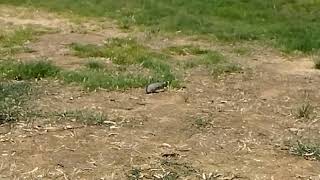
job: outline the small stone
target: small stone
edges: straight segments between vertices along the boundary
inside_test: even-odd
[[[198,89],[195,90],[199,93],[203,93],[204,92],[203,89],[196,88]]]
[[[148,164],[144,164],[140,166],[141,170],[147,170],[151,169],[151,166]]]
[[[116,125],[116,122],[112,121],[105,121],[102,123],[107,124],[111,124]]]
[[[300,130],[297,128],[289,128],[289,131],[292,132],[298,132]]]
[[[162,147],[171,148],[171,145],[166,143],[164,143],[159,146]]]
[[[119,127],[115,126],[110,126],[110,129],[119,129]]]
[[[138,100],[140,98],[133,96],[132,96],[128,99]]]

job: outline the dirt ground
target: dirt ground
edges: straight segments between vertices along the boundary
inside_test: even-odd
[[[320,179],[320,162],[289,154],[290,147],[299,139],[318,140],[320,124],[318,116],[310,120],[300,120],[295,118],[293,110],[303,102],[308,94],[311,103],[318,109],[317,104],[320,100],[319,88],[320,84],[320,71],[313,69],[313,63],[308,56],[284,55],[273,49],[247,44],[251,50],[249,54],[238,56],[232,49],[242,44],[228,45],[219,43],[198,41],[187,37],[178,37],[170,39],[158,37],[148,41],[142,32],[123,32],[111,24],[76,24],[61,17],[43,12],[30,12],[24,9],[0,6],[0,25],[11,24],[20,25],[35,24],[60,30],[40,36],[38,40],[27,45],[35,52],[18,54],[17,58],[24,60],[45,56],[61,67],[73,69],[83,65],[83,61],[69,52],[65,45],[74,42],[100,43],[107,38],[114,37],[136,36],[147,45],[155,49],[175,44],[183,45],[193,43],[221,51],[231,59],[236,59],[244,68],[243,73],[236,73],[214,78],[200,68],[196,68],[186,72],[184,80],[186,87],[182,89],[170,89],[162,93],[146,95],[143,89],[134,89],[122,92],[111,92],[102,90],[95,92],[88,92],[77,86],[65,85],[57,81],[45,80],[34,83],[42,90],[30,104],[29,108],[43,113],[84,110],[107,114],[108,122],[103,125],[86,126],[78,122],[67,121],[57,117],[34,118],[14,125],[0,125],[0,179],[175,179],[178,175],[180,179],[284,179]]]

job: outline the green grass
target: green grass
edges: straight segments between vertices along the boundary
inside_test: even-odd
[[[220,53],[215,51],[211,51],[211,52],[205,54],[201,56],[200,55],[199,64],[201,64],[207,66],[207,67],[218,64],[225,61],[227,59]]]
[[[70,83],[77,83],[82,85],[90,90],[93,90],[101,88],[111,90],[126,90],[124,89],[143,87],[149,82],[149,79],[141,75],[129,74],[117,74],[112,72],[104,71],[81,70],[77,71],[73,71],[63,72],[61,76],[61,77],[65,82]]]
[[[318,17],[320,16],[320,1],[316,0],[279,0],[275,1],[253,0],[218,0],[214,1],[210,0],[193,1],[185,0],[129,0],[120,0],[116,1],[110,0],[53,0],[49,1],[35,0],[2,0],[0,4],[7,4],[38,7],[45,8],[51,11],[66,12],[71,12],[77,15],[89,17],[109,17],[117,19],[119,23],[125,28],[132,26],[138,26],[153,29],[159,29],[164,32],[173,32],[180,31],[184,34],[201,35],[207,35],[216,37],[221,40],[233,41],[254,40],[259,40],[262,42],[269,42],[286,51],[301,50],[299,51],[308,52],[320,48],[320,33]]]
[[[38,79],[49,77],[54,77],[59,73],[60,69],[57,67],[53,65],[48,61],[42,60],[37,60],[29,62],[17,62],[14,60],[5,60],[0,63],[0,78],[9,79],[23,80]]]
[[[62,70],[57,67],[53,65],[48,61],[42,60],[33,61],[29,62],[17,62],[13,60],[7,60],[0,63],[0,78],[9,80],[13,79],[18,80],[28,80],[46,78],[51,77],[58,78],[68,83],[78,83],[91,90],[99,88],[103,88],[111,90],[122,89],[127,89],[131,88],[142,87],[146,85],[150,80],[140,75],[124,74],[118,74],[115,72],[109,72],[105,70],[95,68],[83,69],[75,71],[70,71]]]
[[[204,118],[199,117],[195,119],[193,125],[194,126],[200,129],[206,128],[210,126],[211,126],[210,122],[209,120]]]
[[[0,55],[5,56],[12,55],[16,53],[24,51],[28,51],[29,49],[25,47],[25,44],[30,41],[35,39],[36,35],[38,35],[42,32],[38,32],[34,30],[31,28],[19,28],[13,31],[1,31],[0,29]]]
[[[151,82],[164,82],[169,81],[170,87],[180,87],[180,82],[175,73],[172,71],[171,66],[165,59],[161,59],[163,56],[157,54],[154,56],[151,55],[155,54],[144,49],[143,51],[147,52],[147,55],[140,54],[132,57],[132,63],[139,63],[137,65],[150,70],[152,74],[144,74],[139,72],[131,73],[128,71],[115,71],[104,68],[102,62],[98,61],[90,61],[86,64],[86,68],[71,71],[63,70],[53,65],[49,61],[41,60],[26,62],[17,62],[13,60],[6,60],[0,63],[0,78],[4,79],[27,80],[38,79],[52,77],[62,80],[67,83],[75,83],[83,85],[86,88],[90,90],[100,89],[101,88],[111,90],[126,90],[126,89],[143,87]],[[227,63],[222,55],[216,52],[209,52],[206,54],[202,54],[195,62],[208,68],[212,74],[237,70]],[[118,66],[126,68],[130,64],[122,63]],[[130,57],[128,51],[127,56]],[[121,43],[119,46],[123,46]]]
[[[153,71],[153,75],[151,76],[150,81],[155,82],[162,82],[169,81],[171,86],[175,87],[179,86],[178,78],[176,76],[172,71],[170,65],[164,62],[165,61],[160,59],[154,58],[150,58],[146,57],[141,59],[141,66],[143,66],[145,68],[150,69]]]
[[[168,65],[159,63],[161,62],[148,60],[142,61],[146,64],[142,64],[142,66],[147,67],[154,68],[155,73],[151,76],[146,76],[140,73],[131,73],[124,71],[123,72],[111,71],[102,67],[101,68],[101,64],[97,65],[96,62],[91,62],[88,66],[90,67],[77,70],[70,71],[61,69],[53,65],[48,61],[44,60],[40,60],[27,62],[18,62],[14,60],[5,60],[0,63],[0,79],[9,80],[26,80],[39,79],[51,77],[56,78],[62,80],[67,83],[75,83],[80,84],[89,89],[89,90],[93,90],[101,88],[111,90],[123,90],[133,88],[143,87],[151,82],[157,81],[161,81],[170,80],[172,87],[177,87],[179,81],[172,75]]]
[[[291,148],[291,153],[300,156],[302,156],[309,159],[312,158],[310,159],[320,160],[320,146],[318,145],[306,143],[298,142],[298,144],[294,147]]]
[[[100,61],[96,60],[89,60],[85,65],[87,68],[95,70],[103,69],[104,68],[104,64]]]
[[[118,84],[112,83],[115,76],[109,74],[104,72],[100,72],[97,79],[106,79],[102,77],[107,77],[109,84],[115,84],[114,88],[118,86],[122,89],[124,83],[131,84],[127,86],[130,87],[145,85],[147,82],[164,81],[169,81],[173,87],[177,87],[179,83],[176,76],[173,72],[171,68],[165,55],[153,52],[152,50],[139,44],[133,39],[128,39],[112,38],[108,39],[104,45],[82,44],[72,44],[71,47],[74,51],[75,55],[85,58],[92,57],[101,57],[109,59],[115,64],[125,68],[126,66],[133,65],[140,65],[144,68],[151,70],[152,74],[150,78],[146,78],[141,76],[134,76],[130,78],[131,75],[121,75],[118,80],[120,81]],[[94,79],[92,78],[87,78],[93,76],[89,75],[86,77],[81,77],[87,79]],[[87,86],[91,88],[91,85]]]
[[[31,91],[31,88],[29,84],[25,83],[19,83],[1,82],[0,85],[0,124],[4,124],[3,123],[16,121],[19,116],[23,113],[23,107],[22,107],[24,103],[28,99],[28,95]]]

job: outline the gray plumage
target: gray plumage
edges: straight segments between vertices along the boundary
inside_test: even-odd
[[[163,89],[168,86],[168,82],[158,82],[156,83],[152,83],[146,86],[146,92],[147,94],[154,93],[155,93],[159,90]]]

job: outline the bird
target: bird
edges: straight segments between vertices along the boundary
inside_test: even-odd
[[[145,89],[146,90],[146,94],[154,93],[159,92],[157,91],[163,89],[169,85],[169,82],[167,81],[165,82],[159,82],[148,84]]]

